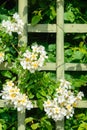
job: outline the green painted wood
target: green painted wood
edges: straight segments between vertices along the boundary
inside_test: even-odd
[[[87,24],[64,24],[64,32],[69,33],[87,33]]]
[[[64,70],[67,71],[87,71],[87,64],[79,63],[64,63]],[[40,69],[43,70],[56,71],[57,68],[61,66],[56,66],[56,63],[50,62],[51,63],[47,63]],[[2,63],[0,66],[0,70],[9,70],[12,66],[12,64],[5,63],[7,64]]]
[[[34,26],[33,26],[30,24],[28,24],[28,32],[32,32],[41,33],[39,32],[48,33],[56,33],[56,24],[38,24]]]
[[[56,68],[57,66],[56,71],[57,79],[64,78],[64,1],[62,0],[57,0],[57,16],[56,20],[57,18],[56,25],[56,32],[57,30],[56,35]]]
[[[6,107],[11,108],[9,107],[13,107],[13,105],[7,104],[6,104],[5,100],[0,99],[0,108]]]
[[[87,64],[79,63],[65,63],[64,68],[65,71],[87,71]]]
[[[38,33],[42,32],[47,33],[56,33],[56,24],[38,24],[34,26],[33,26],[30,24],[28,24],[28,32],[34,32]],[[64,29],[63,29],[65,33],[87,33],[87,24],[64,24]]]
[[[18,10],[19,14],[22,19],[24,23],[24,29],[21,37],[19,37],[19,45],[18,43],[19,47],[24,46],[26,46],[28,41],[28,37],[27,33],[28,31],[27,27],[28,21],[28,1],[26,0],[18,0]]]
[[[78,101],[76,107],[77,108],[87,108],[87,100],[80,100],[82,101]],[[4,100],[0,99],[0,106],[1,108],[9,106],[7,107],[14,107],[12,105],[8,105],[10,106],[6,105],[6,104]],[[34,108],[38,108],[37,101],[33,101]],[[24,111],[24,113],[25,113],[25,112]],[[20,114],[19,113],[19,115],[20,115]]]
[[[63,66],[64,66],[64,70],[67,71],[87,71],[87,64],[79,63],[64,63]],[[59,67],[62,66],[62,64],[58,66],[56,66],[56,63],[47,63],[46,65],[42,67],[42,70],[45,70],[56,71],[57,68],[61,68]]]
[[[25,130],[25,111],[23,112],[18,112],[18,130]]]
[[[5,101],[0,99],[0,108],[2,108],[6,106]]]
[[[23,32],[21,37],[19,37],[18,45],[21,49],[22,46],[27,46],[28,40],[27,26],[28,22],[28,0],[18,0],[18,10],[19,14],[22,19],[24,23],[24,27]],[[25,112],[21,113],[22,112],[18,112],[18,130],[25,130],[26,126],[25,125]],[[18,77],[20,80],[21,73],[19,73]]]
[[[64,0],[56,0],[56,9],[57,13],[56,22],[56,76],[57,80],[61,78],[64,78]],[[64,119],[60,121],[57,121],[56,123],[56,130],[64,130]]]
[[[87,108],[87,100],[82,100],[84,101],[78,101],[76,108]]]

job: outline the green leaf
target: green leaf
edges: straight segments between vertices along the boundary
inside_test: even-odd
[[[82,118],[86,116],[84,115],[86,114],[82,113],[75,116],[78,118]]]
[[[33,26],[37,24],[38,24],[42,17],[40,16],[42,15],[37,15],[33,17],[31,23]]]
[[[66,51],[65,49],[65,55],[70,56],[72,55],[72,50],[71,49],[67,49]]]
[[[4,77],[11,78],[12,78],[12,73],[11,72],[6,70],[7,71],[2,71],[1,73]]]
[[[0,20],[4,20],[2,19],[7,20],[8,20],[8,16],[4,15],[5,14],[0,14]]]
[[[54,6],[50,6],[51,13],[50,14],[50,19],[53,20],[55,18],[56,14],[56,12]]]
[[[48,57],[48,61],[55,62],[56,61],[56,57],[51,53],[49,53]]]
[[[46,126],[47,130],[52,130],[52,126],[50,122],[46,120],[43,120],[44,125]]]
[[[41,88],[40,94],[43,96],[47,96],[46,91],[45,91],[42,89]]]
[[[51,51],[49,52],[54,51],[55,51],[56,47],[56,45],[54,44],[50,44],[48,47],[48,51]]]
[[[33,95],[30,91],[29,93],[29,99],[33,99],[35,95]]]
[[[71,10],[69,10],[69,11],[64,13],[64,20],[72,22],[74,22],[75,18],[75,16]]]
[[[25,124],[26,124],[33,121],[33,118],[31,117],[25,119]]]
[[[36,124],[32,124],[31,127],[33,130],[35,130],[40,127],[39,124],[40,123],[34,123]]]
[[[2,130],[2,124],[0,122],[0,130]]]
[[[74,60],[78,60],[82,59],[84,55],[83,54],[82,52],[78,51],[74,51],[73,56],[72,60],[73,59]]]
[[[12,127],[12,130],[16,130],[16,128],[14,127]]]
[[[43,102],[40,98],[37,102],[38,107],[42,110],[43,110]]]
[[[87,130],[87,123],[86,122],[82,122],[79,127],[78,130]]]
[[[38,99],[42,97],[40,93],[37,93],[36,95]]]

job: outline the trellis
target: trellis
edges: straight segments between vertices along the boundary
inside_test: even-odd
[[[71,63],[64,63],[64,33],[87,33],[87,24],[64,24],[64,0],[56,0],[56,14],[57,12],[56,20],[56,24],[38,24],[35,26],[30,25],[32,24],[28,24],[28,0],[18,0],[18,4],[19,14],[21,17],[25,25],[24,28],[24,29],[21,40],[20,38],[19,41],[19,46],[22,46],[24,41],[24,43],[27,43],[28,41],[28,32],[31,33],[31,32],[40,33],[56,33],[56,63],[48,63],[42,68],[43,70],[56,71],[56,76],[57,80],[61,78],[64,78],[64,72],[67,71],[87,71],[87,64]],[[23,130],[27,129],[25,127],[24,119],[25,121],[25,111],[24,113],[18,112],[18,130]],[[64,130],[64,120],[56,122],[56,130]],[[87,108],[87,101],[79,101],[77,105],[78,108]],[[0,65],[0,70],[5,70],[10,68],[8,67],[12,65],[6,65],[6,67],[4,64]],[[2,108],[6,106],[3,100],[0,100],[0,107],[2,107]]]

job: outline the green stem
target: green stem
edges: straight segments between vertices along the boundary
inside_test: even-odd
[[[10,129],[8,128],[10,128],[15,124],[18,122],[16,121],[12,123],[11,124],[7,129],[8,130]]]
[[[86,23],[87,25],[87,21],[80,16],[80,19]]]
[[[20,53],[16,47],[15,47],[13,43],[11,43],[12,46],[16,51],[20,56]]]

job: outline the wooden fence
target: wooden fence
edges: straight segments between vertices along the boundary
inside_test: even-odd
[[[28,32],[30,33],[32,32],[39,33],[39,35],[44,32],[45,33],[56,33],[56,63],[47,63],[47,65],[43,67],[43,70],[56,71],[56,76],[57,80],[61,78],[64,78],[64,72],[67,71],[87,71],[87,64],[71,63],[64,63],[64,33],[87,33],[87,24],[64,24],[64,0],[56,0],[56,14],[57,12],[56,20],[56,24],[38,24],[35,26],[30,25],[32,24],[28,24],[28,0],[18,0],[18,6],[19,14],[21,17],[25,25],[24,28],[24,29],[21,40],[20,38],[19,41],[19,46],[23,46],[23,42],[26,43],[28,43]],[[25,112],[23,113],[18,112],[18,130],[25,130],[25,122],[24,124],[25,118]],[[56,130],[64,130],[64,120],[56,122]],[[87,101],[79,101],[77,107],[80,108],[87,108]],[[8,67],[12,65],[10,65],[4,66],[4,64],[0,65],[0,70],[5,70],[10,68]],[[0,100],[0,107],[5,107],[4,101],[2,100]]]

